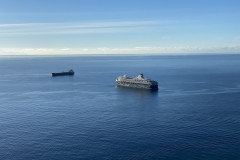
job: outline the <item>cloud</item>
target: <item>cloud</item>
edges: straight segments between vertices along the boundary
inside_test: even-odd
[[[186,47],[142,47],[120,48],[103,47],[99,48],[0,48],[0,55],[66,55],[77,54],[75,55],[82,54],[199,54],[203,53],[208,54],[215,54],[213,53],[221,54],[226,53],[231,54],[235,53],[240,54],[240,46],[215,47],[207,47],[203,48],[199,47],[188,47],[184,46]]]
[[[0,35],[34,35],[55,34],[81,34],[100,33],[106,33],[127,32],[134,32],[146,29],[146,28],[162,23],[166,23],[163,21],[114,21],[112,22],[104,22],[72,23],[34,23],[12,24],[0,24]]]

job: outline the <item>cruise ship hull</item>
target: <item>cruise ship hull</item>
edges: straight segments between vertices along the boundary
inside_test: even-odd
[[[127,87],[138,88],[147,89],[154,90],[158,90],[158,85],[145,84],[135,83],[130,82],[132,83],[129,82],[117,81],[118,85],[121,86]]]

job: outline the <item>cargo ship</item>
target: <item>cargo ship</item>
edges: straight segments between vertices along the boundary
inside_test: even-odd
[[[143,74],[138,75],[136,78],[131,78],[127,77],[127,75],[120,76],[116,79],[116,83],[117,82],[119,86],[129,87],[136,88],[140,88],[154,90],[158,90],[158,82],[150,79],[144,78]]]
[[[53,73],[52,72],[52,77],[59,76],[73,76],[74,75],[74,71],[72,69],[67,72]]]

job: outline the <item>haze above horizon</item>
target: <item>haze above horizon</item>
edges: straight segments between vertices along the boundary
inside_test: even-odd
[[[161,0],[123,0],[119,1],[107,0],[43,0],[39,1],[31,0],[0,0],[0,55],[53,55],[58,54],[62,55],[75,54],[158,54],[184,53],[188,54],[197,53],[240,53],[240,24],[239,20],[240,16],[240,1],[236,0],[203,0],[199,1],[185,0],[171,0],[167,1]]]

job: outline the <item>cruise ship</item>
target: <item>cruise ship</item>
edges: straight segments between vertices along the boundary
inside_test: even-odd
[[[117,82],[119,86],[129,87],[136,88],[141,88],[145,89],[158,90],[158,82],[150,79],[144,78],[143,74],[138,75],[136,78],[131,78],[127,77],[127,75],[120,76],[116,79],[116,83]]]

